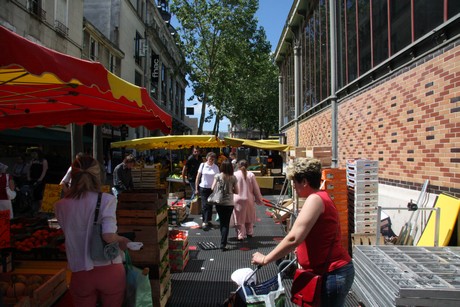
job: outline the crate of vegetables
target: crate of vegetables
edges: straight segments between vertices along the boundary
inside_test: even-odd
[[[31,233],[17,234],[12,236],[11,244],[15,251],[15,259],[41,259],[45,260],[54,259],[65,259],[65,254],[64,235],[62,229],[57,229],[46,227],[44,228],[35,230]]]
[[[31,307],[40,307],[51,306],[67,290],[66,275],[65,269],[61,269],[56,274],[42,274],[22,272],[20,273],[8,273],[0,274],[0,290],[2,294],[4,306],[14,306],[25,299],[29,299]]]

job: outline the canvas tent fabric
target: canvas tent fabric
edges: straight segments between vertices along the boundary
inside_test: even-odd
[[[151,130],[159,129],[164,133],[169,133],[172,127],[172,121],[171,116],[161,109],[150,97],[145,88],[138,87],[118,77],[107,70],[102,64],[88,61],[57,52],[32,42],[0,26],[0,103],[0,130],[28,127],[91,123],[96,125],[109,124],[116,126],[124,124],[133,127],[143,126]]]
[[[290,150],[291,146],[283,144],[280,144],[278,140],[251,140],[247,139],[235,138],[225,137],[224,139],[225,143],[229,146],[236,147],[249,147],[266,150],[285,151],[286,151]]]
[[[169,136],[149,137],[116,142],[111,143],[111,148],[127,148],[139,150],[160,149],[169,149],[171,150],[189,148],[193,146],[197,146],[203,148],[209,148],[226,147],[225,143],[217,137],[212,135],[167,135]]]

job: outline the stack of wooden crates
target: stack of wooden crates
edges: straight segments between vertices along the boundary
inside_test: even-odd
[[[158,163],[153,165],[145,165],[141,168],[135,168],[131,169],[132,176],[135,189],[151,189],[160,186],[161,170],[161,165],[162,164]]]
[[[323,168],[330,168],[332,164],[332,147],[330,146],[314,146],[310,147],[296,147],[294,157],[296,158],[300,158],[305,157],[314,158],[320,160],[321,163]]]
[[[168,242],[168,209],[166,196],[166,190],[162,189],[152,190],[154,189],[138,193],[123,193],[118,196],[117,219],[119,233],[134,233],[135,239],[133,240],[143,243],[143,248],[139,251],[130,251],[131,258],[134,265],[141,268],[149,267],[149,276],[152,290],[153,306],[165,306],[171,294],[171,279],[169,263]]]
[[[348,203],[347,190],[346,169],[340,168],[323,168],[322,173],[322,184],[321,189],[326,191],[333,201],[338,211],[340,225],[341,243],[345,250],[349,250],[349,240],[350,242],[348,219]]]
[[[378,161],[363,159],[352,159],[347,161],[347,180],[349,204],[349,227],[353,233],[352,237],[354,245],[374,245],[375,241],[377,221],[378,191]]]

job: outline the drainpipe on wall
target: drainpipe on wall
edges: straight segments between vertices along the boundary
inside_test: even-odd
[[[294,48],[294,92],[295,112],[294,116],[295,120],[295,147],[299,146],[299,122],[298,120],[300,107],[301,89],[301,75],[300,77],[301,70],[300,65],[301,49],[301,45],[300,40],[295,39]]]
[[[283,78],[280,74],[278,78],[279,86],[279,128],[278,133],[282,134],[281,133],[281,128],[283,125],[283,120],[284,116],[283,111]],[[282,140],[280,135],[279,140],[281,145],[282,144]]]
[[[332,154],[332,168],[338,168],[338,128],[337,117],[338,109],[336,92],[337,80],[337,61],[336,54],[337,56],[336,33],[336,1],[332,0],[329,0],[330,14],[330,56],[331,62],[330,66],[331,84],[331,97],[330,95],[331,103],[331,122]]]

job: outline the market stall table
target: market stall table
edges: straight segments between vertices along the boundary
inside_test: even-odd
[[[256,180],[258,184],[261,189],[268,189],[272,191],[273,191],[275,187],[275,183],[277,179],[281,179],[283,180],[286,178],[283,176],[255,176]]]
[[[169,177],[165,179],[168,183],[168,196],[169,194],[169,193],[173,193],[177,191],[171,192],[171,191],[176,189],[173,188],[179,186],[177,185],[182,185],[182,186],[185,191],[185,193],[186,194],[188,188],[188,190],[190,190],[189,186],[189,182],[186,178],[185,181],[185,186],[184,183],[183,178],[173,178]],[[187,195],[185,195],[183,196],[185,197]]]

